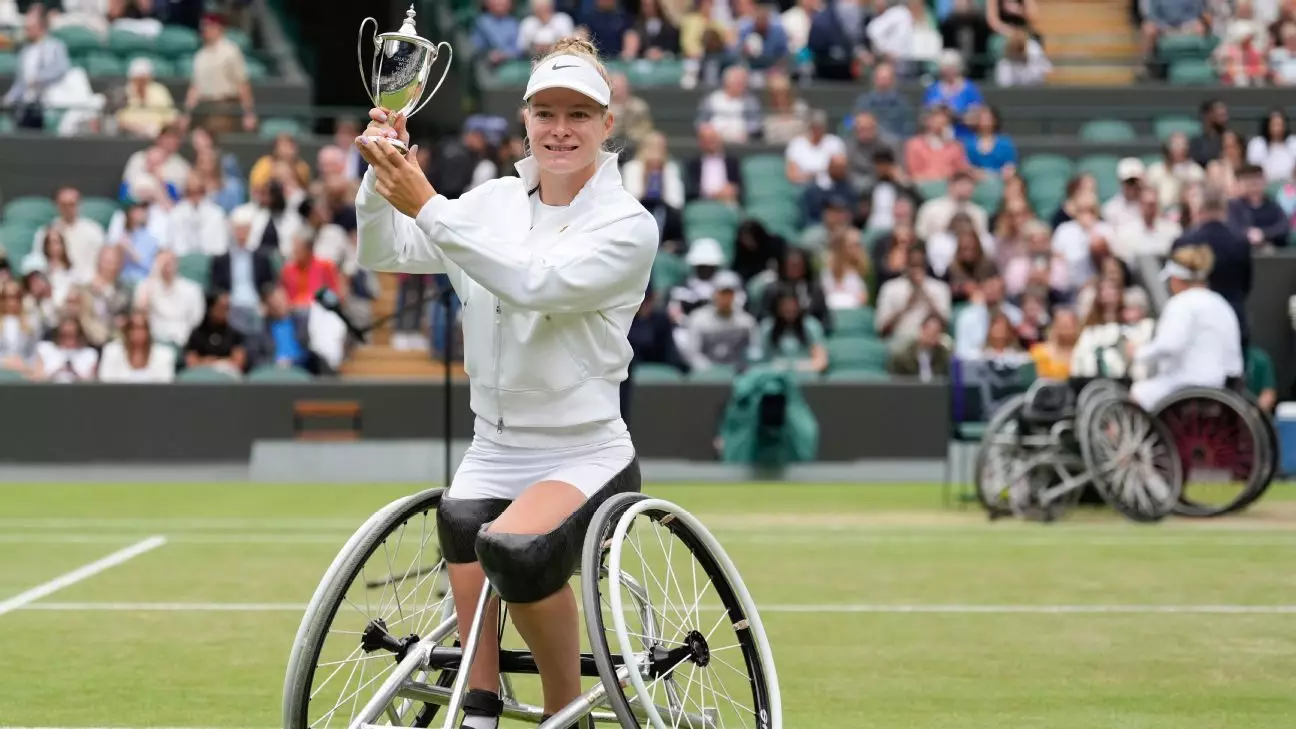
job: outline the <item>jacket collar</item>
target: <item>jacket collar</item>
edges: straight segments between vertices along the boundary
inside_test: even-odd
[[[617,163],[618,157],[615,153],[600,150],[598,154],[595,173],[577,195],[578,199],[589,189],[602,189],[621,186],[622,180],[619,167]],[[534,157],[529,155],[515,163],[515,168],[519,174],[526,190],[533,190],[539,183],[539,166]]]

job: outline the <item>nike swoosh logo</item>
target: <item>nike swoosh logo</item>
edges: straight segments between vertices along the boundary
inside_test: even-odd
[[[567,65],[554,65],[551,70],[558,70],[579,67],[574,64]]]

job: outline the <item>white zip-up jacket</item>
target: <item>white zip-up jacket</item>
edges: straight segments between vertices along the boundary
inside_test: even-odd
[[[393,208],[376,190],[373,170],[366,173],[356,199],[359,264],[377,271],[448,274],[463,305],[464,362],[470,382],[471,410],[503,437],[506,428],[573,429],[620,420],[619,384],[625,379],[633,352],[626,336],[646,291],[659,240],[658,224],[642,204],[623,189],[615,155],[601,151],[595,174],[564,211],[533,230],[529,193],[538,183],[538,165],[531,157],[516,164],[520,176],[490,180],[454,200],[437,195],[412,220]]]

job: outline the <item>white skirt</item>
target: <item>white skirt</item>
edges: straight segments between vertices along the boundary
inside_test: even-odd
[[[474,438],[455,474],[447,496],[456,499],[475,499],[496,498],[514,500],[530,486],[543,481],[559,481],[571,484],[589,498],[620,474],[636,457],[631,435],[624,433],[612,440],[588,445],[550,448],[523,448],[501,445],[478,437]]]

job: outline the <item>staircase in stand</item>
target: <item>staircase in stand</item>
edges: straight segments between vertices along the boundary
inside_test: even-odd
[[[1138,33],[1131,20],[1128,0],[1051,0],[1038,4],[1039,14],[1038,29],[1044,40],[1044,49],[1055,67],[1048,83],[1052,85],[1121,85],[1133,83],[1140,60]]]
[[[440,381],[444,378],[445,368],[441,360],[434,360],[428,350],[398,351],[390,345],[392,326],[390,322],[378,328],[370,335],[371,343],[357,348],[352,352],[341,368],[341,377],[351,379],[428,379]],[[373,304],[373,315],[375,319],[388,316],[394,310],[398,278],[396,274],[380,273],[378,277],[380,284],[379,294]],[[462,364],[457,362],[452,365],[452,377],[464,377]]]

